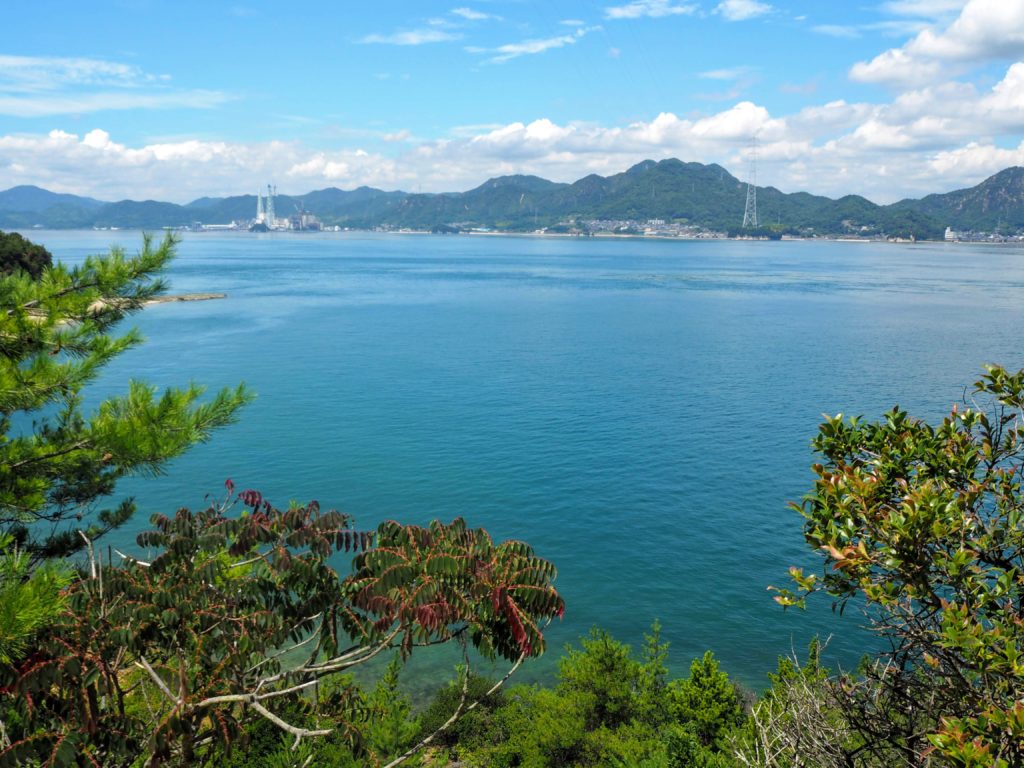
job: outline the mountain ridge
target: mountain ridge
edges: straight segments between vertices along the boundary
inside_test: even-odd
[[[716,231],[736,232],[741,229],[747,185],[719,165],[668,159],[643,161],[609,177],[590,174],[571,183],[555,182],[533,175],[518,174],[494,177],[467,191],[450,193],[411,193],[361,186],[351,190],[329,187],[299,195],[279,195],[274,199],[279,217],[301,208],[318,216],[327,224],[358,228],[388,227],[426,229],[448,226],[515,231],[530,230],[576,220],[647,221],[664,220]],[[798,234],[880,234],[939,239],[947,226],[960,230],[1024,229],[1024,167],[1009,167],[971,187],[880,206],[857,194],[834,199],[805,192],[784,193],[774,187],[756,187],[761,223],[776,231]],[[184,205],[153,200],[107,202],[23,184],[0,192],[0,228],[78,228],[100,226],[153,228],[186,226],[198,221],[209,224],[251,219],[256,211],[256,196],[201,197]]]

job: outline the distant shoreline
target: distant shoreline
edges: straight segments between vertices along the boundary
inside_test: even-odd
[[[308,237],[314,235],[374,234],[379,235],[427,235],[445,237],[456,236],[571,239],[580,240],[633,240],[699,242],[716,242],[771,241],[765,237],[729,237],[721,233],[698,236],[651,235],[602,232],[585,235],[557,232],[528,232],[502,231],[476,232],[466,231],[448,234],[435,233],[428,230],[405,229],[401,230],[348,229],[339,231],[309,232],[274,232],[261,234]],[[1024,241],[1009,241],[920,239],[913,241],[897,239],[880,239],[837,236],[803,237],[791,235],[783,235],[780,240],[788,242],[810,242],[876,243],[898,245],[929,244],[1003,246],[1018,247],[1024,246]],[[180,296],[170,296],[154,299],[152,303],[166,303],[174,301],[193,301],[226,298],[225,294],[189,294]],[[243,236],[254,234],[241,230],[220,230],[205,232],[179,232],[186,235]],[[97,233],[94,229],[69,229],[10,230],[31,238],[32,233],[47,232],[82,232]],[[111,231],[120,235],[150,231],[145,229],[120,229]]]
[[[146,307],[155,305],[182,302],[202,301],[227,298],[227,293],[208,292],[210,293],[196,293],[156,296],[142,302],[142,306]],[[127,306],[127,299],[97,299],[89,308],[94,311],[98,311],[112,304]]]
[[[168,295],[155,297],[145,301],[144,306],[169,303],[213,300],[218,299],[223,299],[227,297],[227,293],[199,293]]]

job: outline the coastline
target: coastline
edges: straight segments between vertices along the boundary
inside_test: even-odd
[[[765,237],[729,237],[722,233],[710,233],[704,236],[689,236],[626,234],[599,232],[588,235],[554,232],[525,232],[503,231],[475,232],[459,232],[458,236],[595,240],[714,242],[729,241],[772,241]],[[1024,241],[1009,241],[921,239],[917,240],[839,236],[804,237],[792,235],[783,235],[780,239],[787,242],[810,242],[879,243],[898,245],[931,244],[1004,246],[1024,247]],[[335,232],[306,233],[276,232],[268,233],[275,236],[293,234],[305,237],[316,235],[374,234],[379,235],[437,235],[429,230],[406,229],[394,230],[350,229]],[[153,299],[152,303],[165,303],[177,301],[193,301],[226,298],[223,294],[210,293],[160,297]],[[237,230],[205,232],[187,232],[191,236],[197,235],[220,237],[248,236],[254,233]],[[11,230],[27,237],[40,232],[95,232],[95,230],[68,228],[69,229]],[[147,231],[126,229],[118,230],[119,234]]]
[[[182,302],[203,301],[228,298],[226,293],[211,292],[207,293],[199,293],[168,295],[155,297],[144,302],[144,306],[148,306],[167,303]]]

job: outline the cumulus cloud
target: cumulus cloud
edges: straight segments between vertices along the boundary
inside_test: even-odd
[[[929,26],[921,31],[903,46],[885,51],[869,61],[856,63],[850,70],[850,77],[856,81],[878,83],[899,87],[913,87],[932,80],[960,66],[1000,59],[1014,59],[1024,56],[1024,3],[1001,0],[969,0],[954,21],[941,31]]]
[[[909,89],[887,103],[853,103],[837,100],[780,115],[753,101],[742,101],[708,114],[683,116],[668,112],[626,124],[561,123],[544,117],[498,125],[470,125],[451,130],[445,139],[422,140],[404,131],[375,135],[354,130],[348,141],[366,146],[324,151],[291,141],[255,144],[177,139],[132,146],[98,127],[81,134],[56,129],[48,134],[0,136],[0,176],[7,185],[29,183],[104,199],[153,198],[183,202],[199,196],[237,194],[271,178],[286,192],[297,194],[327,186],[452,191],[472,188],[490,176],[526,172],[559,181],[573,181],[589,173],[612,174],[644,159],[676,158],[718,163],[742,175],[751,136],[758,135],[759,179],[787,191],[803,190],[834,196],[854,192],[880,202],[972,185],[1009,165],[1024,163],[1020,137],[1024,131],[1024,62],[1017,62],[990,89],[958,81]]]
[[[917,57],[903,48],[894,48],[880,54],[870,61],[857,63],[850,69],[850,77],[855,81],[881,83],[901,87],[911,87],[938,80],[944,69],[944,62]]]
[[[692,120],[664,112],[651,120],[613,127],[578,124],[559,124],[545,118],[495,127],[468,127],[460,137],[415,143],[394,156],[360,150],[316,151],[292,142],[252,144],[190,140],[133,147],[120,142],[101,128],[80,135],[56,130],[44,136],[0,136],[0,174],[12,184],[35,183],[59,191],[72,191],[104,199],[157,198],[182,202],[204,195],[236,194],[254,186],[255,180],[277,179],[284,190],[299,193],[332,184],[349,188],[365,184],[386,188],[428,188],[435,191],[469,189],[488,176],[523,171],[570,182],[589,172],[615,173],[647,157],[722,157],[747,141],[752,132],[761,129],[761,135],[779,140],[784,132],[782,123],[773,119],[764,108],[745,101],[719,113]]]
[[[635,0],[623,6],[605,7],[605,17],[609,19],[632,19],[644,17],[657,18],[679,15],[691,15],[697,11],[698,6],[694,4],[674,4],[668,0]]]
[[[728,21],[742,21],[768,14],[774,10],[771,5],[757,0],[724,0],[716,6],[714,12],[719,14]]]
[[[1007,167],[1024,165],[1024,140],[1015,148],[1002,148],[989,143],[971,142],[962,147],[937,153],[931,160],[929,165],[939,176],[957,178],[981,178],[989,175],[996,171]]]

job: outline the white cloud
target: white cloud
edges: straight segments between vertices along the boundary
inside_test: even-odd
[[[1010,166],[1024,166],[1024,140],[1016,148],[1002,148],[989,143],[971,142],[962,147],[937,153],[930,161],[930,166],[937,175],[954,178],[981,179]]]
[[[757,0],[724,0],[716,6],[714,12],[720,14],[728,21],[742,21],[768,14],[774,10],[771,5]]]
[[[784,93],[809,95],[817,92],[820,85],[820,80],[818,76],[808,81],[799,83],[793,82],[784,82],[779,87],[779,91]]]
[[[424,141],[402,130],[386,134],[350,128],[342,135],[351,148],[325,151],[290,141],[253,144],[174,138],[137,146],[126,144],[99,127],[80,135],[56,129],[48,134],[0,136],[0,175],[5,185],[30,184],[107,199],[167,199],[183,202],[198,196],[240,194],[262,179],[277,179],[287,193],[300,193],[330,185],[351,188],[364,184],[386,189],[465,190],[494,175],[528,172],[558,181],[573,181],[589,173],[614,174],[644,159],[674,158],[718,163],[742,176],[749,139],[756,134],[759,140],[759,179],[787,191],[803,190],[833,196],[856,192],[880,203],[974,184],[1010,164],[1024,164],[1024,61],[1009,66],[999,83],[984,89],[970,83],[948,82],[908,90],[886,103],[854,103],[838,100],[779,115],[750,100],[701,115],[681,116],[668,112],[627,124],[560,123],[545,117],[499,125],[470,125],[451,129],[446,138]]]
[[[500,18],[491,14],[490,14],[466,7],[459,7],[451,10],[451,13],[464,19],[472,21],[480,21]]]
[[[575,44],[580,39],[590,32],[597,30],[598,26],[588,28],[579,28],[568,34],[542,39],[533,39],[502,45],[492,49],[476,47],[466,47],[467,52],[477,54],[492,54],[485,63],[503,63],[521,56],[537,54]]]
[[[0,55],[0,90],[8,92],[36,92],[57,90],[69,86],[135,87],[158,80],[158,76],[147,75],[135,66],[103,60],[85,58],[35,57]]]
[[[969,0],[954,21],[941,31],[933,27],[925,28],[903,46],[885,51],[869,61],[856,63],[850,70],[850,77],[856,81],[880,83],[898,87],[910,87],[931,81],[964,65],[1002,59],[1016,59],[1024,57],[1024,3],[1014,0]]]
[[[698,6],[694,4],[674,4],[668,0],[634,0],[626,5],[609,7],[605,7],[605,17],[609,19],[631,19],[645,17],[657,18],[678,15],[690,15],[698,11]]]
[[[857,25],[842,25],[826,24],[813,26],[811,30],[817,33],[839,38],[854,39],[861,38],[865,32],[880,32],[884,35],[895,37],[902,37],[913,34],[917,34],[928,26],[926,22],[919,20],[887,20]]]
[[[938,18],[959,13],[968,0],[890,0],[881,4],[881,10],[890,14],[923,18]]]
[[[410,131],[406,129],[383,134],[382,139],[387,142],[408,142],[413,140],[414,138]]]
[[[0,115],[28,118],[65,114],[84,114],[107,110],[188,108],[211,108],[229,100],[225,94],[210,90],[181,90],[169,86],[170,76],[149,74],[135,66],[111,61],[85,58],[31,57],[0,55]]]
[[[745,76],[749,74],[751,69],[745,66],[712,70],[701,72],[698,76],[703,79],[722,80],[734,80]]]
[[[839,38],[854,39],[861,37],[862,33],[860,27],[856,25],[846,25],[825,24],[812,27],[812,30],[817,33]]]
[[[939,33],[926,29],[906,46],[912,54],[939,58],[946,57],[963,60],[974,61],[1005,57],[1019,57],[1024,55],[1024,4],[1015,0],[972,0],[963,9],[958,18],[943,32]]]
[[[433,26],[421,29],[399,31],[389,34],[371,34],[360,39],[359,43],[370,44],[386,44],[404,46],[414,46],[426,44],[452,41],[460,39],[462,35]]]
[[[936,81],[940,76],[944,67],[943,62],[917,58],[902,48],[895,48],[884,52],[868,62],[858,62],[850,69],[850,76],[854,81],[881,83],[901,87],[910,87]]]
[[[208,109],[221,105],[230,100],[225,94],[214,91],[172,91],[160,93],[108,92],[87,93],[76,95],[8,96],[0,93],[0,115],[28,118],[51,116],[65,114],[84,114],[110,110],[165,109],[185,108]]]

